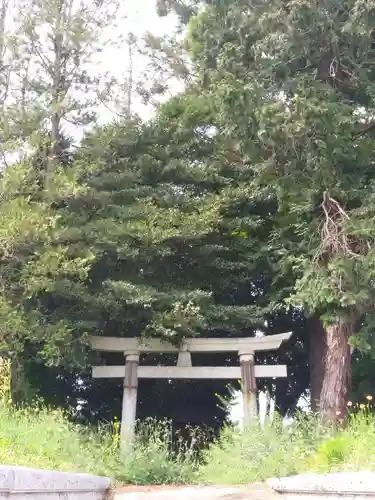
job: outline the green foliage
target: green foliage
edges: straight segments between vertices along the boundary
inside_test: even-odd
[[[140,436],[136,443],[133,453],[123,461],[119,461],[118,438],[116,426],[103,427],[96,431],[72,424],[61,411],[37,406],[33,408],[15,410],[9,407],[0,407],[0,460],[4,464],[89,473],[108,476],[123,483],[144,484],[172,484],[192,482],[197,463],[189,450],[180,446],[174,452],[169,439],[170,431],[168,423],[149,422],[140,427]]]
[[[318,470],[323,469],[321,470],[333,469],[343,462],[348,452],[348,443],[343,436],[336,436],[322,443],[312,458],[312,464],[314,464]]]
[[[372,451],[375,444],[374,418],[366,409],[352,415],[346,427],[336,432],[322,428],[315,418],[301,417],[285,428],[279,419],[263,427],[255,424],[242,433],[226,427],[219,440],[204,452],[202,462],[198,461],[197,450],[204,444],[205,435],[193,430],[188,445],[181,440],[172,443],[170,423],[149,420],[140,424],[133,452],[127,455],[123,460],[119,460],[118,446],[119,440],[117,422],[111,426],[101,427],[96,431],[73,424],[68,419],[61,411],[46,408],[41,405],[32,408],[14,409],[9,406],[2,406],[0,410],[0,458],[2,463],[7,464],[107,475],[120,483],[145,485],[150,484],[247,484],[273,477],[310,471],[324,473],[349,470],[375,470]]]
[[[190,21],[188,39],[189,50],[196,66],[197,80],[202,81],[205,94],[215,108],[218,134],[235,138],[243,172],[247,172],[247,178],[240,178],[233,195],[239,197],[246,192],[248,206],[254,202],[264,207],[261,216],[266,217],[265,203],[272,199],[275,209],[271,212],[267,231],[260,233],[259,228],[248,224],[241,228],[250,238],[265,239],[261,249],[272,261],[275,273],[295,283],[288,303],[305,309],[309,313],[319,312],[327,322],[361,316],[372,309],[373,295],[374,244],[371,229],[373,222],[373,196],[371,169],[374,159],[374,140],[371,132],[374,86],[371,69],[361,71],[373,57],[374,47],[370,42],[374,19],[367,8],[356,3],[322,9],[319,2],[295,2],[287,6],[277,0],[267,4],[258,3],[250,8],[246,2],[237,0],[233,2],[211,2]]]
[[[168,421],[155,422],[154,420],[150,419],[141,423],[138,429],[137,439],[133,451],[125,460],[126,477],[123,479],[133,484],[186,484],[191,483],[194,479],[194,475],[198,464],[197,459],[197,450],[204,444],[205,435],[198,429],[190,429],[190,438],[188,442],[178,438],[176,443],[172,443],[172,428]]]
[[[95,433],[73,426],[60,411],[39,407],[15,410],[9,407],[2,407],[0,413],[1,426],[0,439],[0,454],[2,463],[67,471],[72,470],[113,475],[113,468],[116,463],[117,447],[113,445],[110,433],[104,432]]]
[[[26,343],[38,344],[44,356],[56,361],[60,357],[62,344],[74,350],[71,325],[67,316],[59,314],[60,310],[46,310],[46,299],[53,296],[58,291],[74,289],[74,284],[85,279],[93,255],[89,251],[77,253],[61,240],[64,224],[62,215],[52,207],[50,193],[47,197],[38,184],[38,175],[28,163],[21,163],[5,169],[0,180],[1,247],[0,254],[2,275],[0,296],[1,338],[2,348],[11,351],[22,351]],[[55,179],[51,184],[64,185],[64,194],[73,197],[83,190],[70,183],[71,173],[64,173],[64,169],[57,169]]]
[[[262,481],[270,477],[279,477],[291,475],[301,471],[305,455],[308,455],[323,438],[324,432],[316,422],[305,420],[284,428],[281,421],[277,419],[273,424],[266,424],[263,428],[258,424],[253,425],[242,433],[228,428],[224,430],[217,444],[210,447],[205,456],[205,464],[199,469],[199,480],[213,484],[248,484],[252,482]]]
[[[199,163],[206,161],[208,152],[215,148],[215,140],[197,136],[190,126],[206,118],[210,107],[200,108],[200,101],[186,96],[165,105],[156,121],[148,126],[129,121],[99,129],[85,139],[76,159],[76,166],[87,187],[86,192],[71,199],[66,198],[66,241],[72,247],[90,249],[95,257],[90,271],[86,291],[81,294],[81,323],[86,323],[93,333],[106,333],[109,323],[99,324],[97,317],[110,317],[111,334],[153,335],[177,340],[184,336],[191,336],[219,329],[230,332],[252,327],[261,320],[256,307],[252,307],[254,300],[251,296],[238,303],[231,297],[240,288],[240,280],[248,290],[249,263],[246,244],[231,236],[232,230],[224,220],[226,205],[231,202],[230,193],[225,192],[226,177],[220,173],[208,175]]]
[[[332,437],[318,447],[315,453],[311,455],[308,461],[308,467],[320,473],[333,472],[344,470],[373,470],[375,466],[371,450],[375,440],[373,415],[369,414],[366,408],[351,416],[348,426],[339,433],[341,434]]]
[[[221,194],[220,238],[230,229],[234,248],[243,244],[251,266],[249,272],[257,290],[256,311],[272,321],[276,311],[290,307],[321,319],[325,325],[338,326],[327,348],[331,360],[323,381],[323,400],[320,407],[328,419],[346,410],[349,370],[340,377],[334,365],[334,346],[347,347],[344,331],[355,333],[350,340],[355,347],[370,353],[374,346],[373,324],[375,245],[373,234],[374,208],[372,169],[374,162],[374,75],[371,62],[375,54],[373,39],[375,21],[371,6],[362,2],[335,2],[327,6],[318,1],[286,3],[278,0],[250,5],[245,0],[223,1],[204,2],[188,24],[186,46],[195,72],[188,91],[209,104],[210,136],[206,121],[194,129],[198,132],[204,130],[208,141],[213,138],[214,147],[201,164],[214,167],[226,184],[215,187]],[[349,352],[346,348],[346,366],[350,366]],[[335,386],[340,388],[335,396],[330,389]]]
[[[11,364],[10,358],[0,357],[0,397],[1,405],[6,406],[10,405],[12,400],[12,395]]]
[[[255,424],[243,433],[227,428],[222,434],[218,442],[209,449],[205,456],[205,464],[201,466],[198,472],[199,481],[211,484],[246,484],[265,480],[271,477],[278,477],[308,472],[325,473],[341,471],[374,470],[375,466],[372,453],[375,437],[374,418],[364,411],[351,416],[347,427],[336,432],[323,428],[315,418],[303,417],[286,427],[282,426],[280,421],[261,427]]]

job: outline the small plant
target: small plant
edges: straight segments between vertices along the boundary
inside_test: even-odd
[[[340,464],[344,463],[348,453],[349,443],[342,434],[331,438],[321,444],[312,458],[311,464],[311,468],[319,472],[328,472],[333,470],[340,466]]]
[[[291,425],[285,426],[282,420],[278,415],[274,415],[273,422],[267,421],[263,426],[257,421],[243,431],[226,428],[219,439],[205,454],[205,463],[199,470],[198,476],[200,482],[211,484],[229,484],[236,485],[262,481],[270,477],[291,475],[306,470],[308,457],[315,451],[316,445],[324,439],[324,431],[315,419],[298,416]]]

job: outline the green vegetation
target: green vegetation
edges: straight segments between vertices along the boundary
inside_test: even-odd
[[[183,336],[225,337],[294,331],[286,351],[263,357],[288,364],[290,380],[276,384],[276,403],[281,415],[294,410],[311,380],[311,401],[329,424],[345,419],[352,386],[359,396],[358,383],[371,380],[368,358],[374,351],[375,206],[373,168],[375,160],[375,74],[373,69],[375,21],[371,4],[360,0],[336,2],[329,6],[316,1],[285,3],[275,0],[249,7],[248,0],[186,0],[182,13],[180,0],[159,1],[159,15],[174,9],[187,29],[161,40],[149,36],[149,54],[155,66],[142,86],[133,80],[132,61],[137,46],[145,55],[144,43],[131,37],[111,41],[129,55],[128,81],[100,74],[95,55],[107,49],[104,31],[115,31],[118,1],[102,0],[98,9],[88,0],[72,5],[71,0],[17,0],[11,15],[8,0],[0,0],[0,34],[4,63],[0,69],[0,104],[2,108],[0,163],[2,174],[0,180],[0,348],[13,361],[12,402],[24,403],[36,393],[53,406],[76,408],[78,399],[88,401],[81,413],[82,420],[114,420],[113,402],[120,398],[106,391],[106,400],[93,390],[89,398],[76,395],[95,386],[86,377],[90,364],[87,335],[146,336],[165,338],[177,344]],[[134,92],[146,99],[166,91],[165,80],[184,82],[182,91],[158,105],[151,120],[143,121],[132,107]],[[97,116],[103,104],[116,110],[116,120],[101,124]],[[206,421],[213,415],[213,383],[203,396]],[[172,415],[150,402],[144,416]],[[159,385],[157,401],[167,402],[166,389]],[[76,139],[67,136],[67,122],[74,127]],[[359,366],[352,384],[352,356]],[[47,366],[55,377],[45,376]]]
[[[118,425],[103,426],[95,431],[71,423],[61,411],[36,406],[32,408],[14,409],[8,406],[2,406],[0,412],[0,463],[65,471],[85,472],[100,475],[106,475],[124,483],[149,484],[187,483],[193,480],[195,467],[191,452],[181,442],[176,453],[171,451],[169,426],[165,423],[146,423],[141,427],[133,453],[123,460],[119,460],[118,437]]]
[[[17,0],[11,10],[9,0],[0,0],[0,105],[2,110],[0,162],[0,348],[11,370],[3,418],[4,461],[108,474],[127,482],[243,482],[302,471],[368,466],[366,448],[372,441],[372,417],[363,413],[350,417],[348,426],[338,434],[327,430],[347,419],[350,400],[356,401],[371,391],[375,346],[375,195],[375,71],[375,20],[373,4],[359,0],[322,3],[317,0],[256,2],[250,9],[248,0],[185,0],[158,0],[160,16],[174,8],[186,30],[164,40],[149,37],[153,77],[141,86],[133,78],[133,55],[138,46],[144,55],[146,49],[130,35],[123,52],[130,55],[127,81],[100,74],[95,56],[107,47],[104,31],[113,29],[118,15],[117,0],[88,1],[54,0]],[[309,389],[313,411],[319,409],[327,428],[305,419],[286,429],[279,422],[263,429],[255,427],[241,436],[228,429],[201,457],[196,440],[175,443],[167,424],[141,426],[133,453],[119,462],[117,429],[90,430],[93,422],[113,421],[119,414],[121,383],[92,381],[90,365],[109,362],[112,354],[90,353],[88,335],[158,337],[178,344],[181,338],[250,336],[260,329],[266,336],[292,330],[291,342],[275,354],[257,354],[256,363],[282,363],[288,365],[287,381],[259,381],[258,388],[271,391],[280,415],[294,412],[302,396]],[[171,415],[178,426],[183,419],[215,426],[226,417],[213,395],[222,390],[218,382],[206,381],[196,386],[158,383],[140,386],[139,409],[141,417]],[[184,89],[157,107],[151,120],[143,121],[132,107],[134,92],[149,100],[168,89],[163,81],[178,78]],[[9,401],[22,408],[38,394],[48,406],[76,411],[86,427],[74,427],[62,414],[41,409],[13,410]],[[104,104],[117,110],[116,120],[100,125],[97,115]],[[150,355],[149,364],[173,362],[166,354],[162,359]],[[67,122],[74,127],[82,141],[67,136]],[[201,361],[208,366],[216,363],[214,355]],[[220,363],[232,364],[238,361],[225,356]]]
[[[243,433],[237,433],[228,429],[224,431],[219,442],[210,448],[205,456],[205,463],[198,470],[199,481],[215,484],[244,484],[265,480],[271,477],[278,477],[310,472],[323,473],[350,470],[370,470],[375,468],[372,450],[375,443],[375,433],[374,418],[364,411],[359,413],[350,416],[348,426],[344,429],[334,432],[320,425],[317,420],[304,417],[290,426],[283,427],[280,420],[264,427],[254,426]]]
[[[14,409],[7,407],[2,407],[0,413],[0,459],[2,463],[30,467],[51,468],[66,471],[72,470],[82,472],[95,472],[99,474],[115,474],[115,467],[117,452],[115,444],[110,438],[110,433],[106,431],[100,431],[93,433],[73,425],[64,416],[61,411],[44,408]]]
[[[142,484],[245,484],[277,476],[289,475],[308,471],[325,472],[343,470],[375,469],[375,464],[372,451],[375,445],[375,419],[366,409],[352,415],[346,428],[337,432],[329,431],[313,419],[302,417],[292,425],[283,428],[281,420],[276,419],[273,424],[262,427],[255,425],[243,433],[226,428],[220,438],[197,458],[197,448],[202,446],[202,433],[194,434],[189,446],[181,439],[172,445],[170,425],[166,422],[147,421],[140,426],[134,449],[130,455],[121,460],[118,451],[118,425],[109,425],[94,431],[71,423],[62,412],[37,406],[27,409],[15,409],[2,405],[0,413],[0,463],[106,475],[122,483]]]

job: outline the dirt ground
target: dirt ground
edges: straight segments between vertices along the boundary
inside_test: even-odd
[[[150,486],[144,487],[126,486],[118,489],[116,493],[115,500],[204,500],[275,500],[279,495],[272,490],[261,484],[257,484],[242,488],[228,487],[215,487],[159,486]]]

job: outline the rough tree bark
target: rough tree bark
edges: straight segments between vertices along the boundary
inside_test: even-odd
[[[309,318],[307,323],[309,347],[309,370],[310,382],[311,404],[311,410],[316,413],[320,411],[320,400],[325,370],[325,363],[327,346],[326,341],[326,331],[319,317],[315,316]]]
[[[324,422],[334,424],[338,424],[342,422],[346,419],[348,411],[348,400],[351,387],[352,376],[351,355],[351,350],[348,341],[353,332],[354,324],[351,322],[340,321],[337,323],[326,327],[326,334],[327,350],[325,362],[325,371],[322,388],[320,402],[320,412]]]

